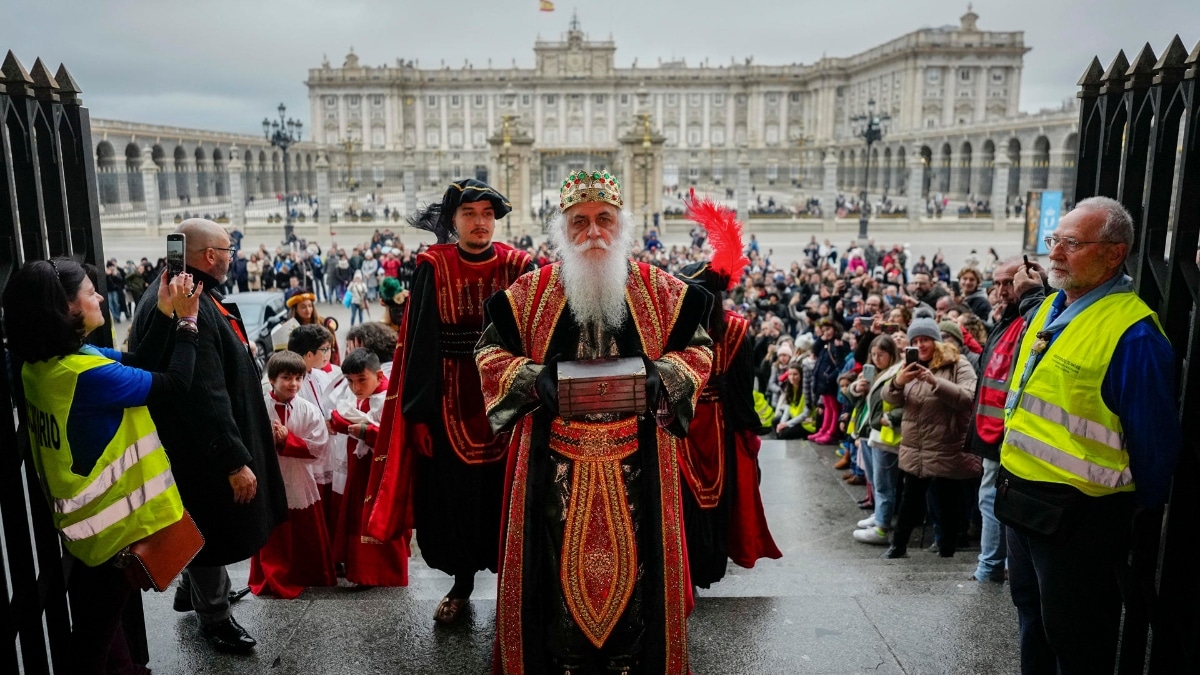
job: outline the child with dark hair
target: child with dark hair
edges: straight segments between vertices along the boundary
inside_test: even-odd
[[[328,433],[325,421],[316,406],[299,396],[308,371],[304,357],[292,351],[283,351],[272,355],[266,367],[272,390],[264,398],[273,428],[275,445],[288,503],[288,519],[274,529],[265,545],[251,558],[249,584],[255,595],[269,594],[285,599],[296,598],[307,586],[333,586],[337,583],[330,540],[319,489],[310,467],[323,465],[328,448]]]
[[[347,580],[363,586],[406,586],[408,582],[408,540],[404,538],[384,542],[363,535],[364,514],[374,448],[377,440],[388,380],[382,371],[379,358],[372,350],[360,348],[352,352],[342,361],[342,372],[353,398],[343,396],[331,416],[331,430],[348,437],[346,456],[347,471],[345,492],[334,542],[335,557],[345,562]]]
[[[346,342],[348,353],[360,348],[365,348],[373,352],[379,359],[381,369],[387,377],[391,376],[392,361],[396,348],[398,337],[396,330],[386,324],[379,322],[364,322],[350,329],[346,336]]]
[[[320,323],[297,326],[288,336],[288,350],[300,356],[306,369],[306,373],[299,396],[315,406],[323,420],[328,422],[336,401],[338,388],[343,383],[340,368],[331,362],[333,335]],[[308,466],[322,493],[328,530],[334,534],[345,482],[345,439],[332,434],[328,440],[325,461]]]

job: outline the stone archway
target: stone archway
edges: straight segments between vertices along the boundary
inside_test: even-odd
[[[97,146],[95,152],[97,167],[97,184],[100,203],[106,206],[119,204],[120,200],[118,184],[119,178],[116,173],[116,162],[115,151],[111,143],[102,140]]]
[[[125,147],[125,183],[127,187],[128,202],[141,203],[145,201],[143,184],[140,169],[142,158],[141,148],[135,142],[130,142]]]
[[[961,144],[959,153],[960,155],[957,168],[958,174],[958,194],[963,198],[969,200],[972,195],[973,183],[973,147],[969,141],[965,141]]]
[[[994,180],[995,145],[992,140],[988,139],[982,144],[982,152],[979,164],[980,166],[977,194],[980,199],[987,200],[991,197]]]
[[[189,189],[188,178],[188,153],[181,145],[177,145],[173,151],[174,171],[175,180],[174,183],[174,188],[176,195],[181,203],[189,199],[192,195]]]
[[[211,194],[209,182],[209,171],[207,163],[207,155],[202,147],[198,146],[194,152],[195,169],[197,192],[196,197],[199,199],[207,199]]]
[[[943,199],[948,198],[951,190],[952,158],[952,150],[951,145],[947,142],[942,145],[939,159],[938,174],[938,192],[942,195]]]
[[[932,148],[924,144],[920,149],[923,175],[921,182],[922,188],[922,197],[929,197],[932,190],[934,183],[933,179],[934,175],[933,158]]]
[[[1021,167],[1021,144],[1019,138],[1013,137],[1008,141],[1007,152],[1011,167],[1009,174],[1009,183],[1007,192],[1010,202],[1013,198],[1020,197],[1020,176],[1025,167]]]
[[[904,146],[900,146],[896,152],[894,180],[894,184],[898,195],[903,196],[907,195],[908,179],[907,153]]]
[[[1044,190],[1048,188],[1050,165],[1050,143],[1048,138],[1044,136],[1039,136],[1034,140],[1033,155],[1033,164],[1031,168],[1030,183],[1031,189],[1038,190]]]

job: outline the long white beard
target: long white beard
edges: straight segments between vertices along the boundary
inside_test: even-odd
[[[590,241],[580,246],[573,245],[560,234],[561,229],[551,224],[551,239],[562,262],[560,273],[569,308],[576,322],[582,325],[594,324],[602,326],[611,331],[619,330],[625,321],[626,313],[625,288],[629,272],[629,256],[632,244],[628,227],[622,227],[622,234],[615,238],[603,258],[595,259],[589,257],[583,252],[599,244]]]

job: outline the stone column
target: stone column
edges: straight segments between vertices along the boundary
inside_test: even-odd
[[[188,209],[198,208],[199,202],[199,181],[198,168],[193,164],[189,163],[185,168],[186,173],[187,191],[186,196],[191,204],[187,204]]]
[[[1032,189],[1033,175],[1035,164],[1036,152],[1031,149],[1027,150],[1023,149],[1020,154],[1020,165],[1017,169],[1019,174],[1018,191],[1018,195],[1024,203],[1027,193]]]
[[[1011,163],[1006,153],[997,153],[993,163],[993,180],[990,201],[994,231],[1002,231],[1006,228],[1007,206],[1007,195]]]
[[[330,232],[331,216],[333,207],[332,203],[329,176],[329,164],[325,151],[321,149],[315,166],[318,216],[318,236],[328,236]]]
[[[230,150],[231,159],[227,165],[228,185],[229,189],[228,193],[231,201],[231,209],[230,218],[232,226],[241,227],[246,226],[246,212],[245,165],[235,144]]]
[[[153,161],[151,148],[145,147],[142,151],[143,160],[140,166],[145,209],[146,209],[146,223],[148,235],[157,236],[158,228],[161,223],[161,214],[158,183],[158,165]]]
[[[736,189],[737,217],[743,224],[748,224],[749,220],[750,181],[750,160],[744,147],[738,151],[737,164],[737,176]]]
[[[416,213],[417,207],[418,178],[414,153],[411,149],[407,149],[405,155],[403,162],[403,181],[405,200],[406,217]]]
[[[122,168],[125,170],[118,172],[119,180],[117,181],[118,195],[117,211],[126,211],[130,210],[132,206],[129,187],[130,173],[128,162],[126,162]]]
[[[1075,156],[1073,152],[1060,149],[1058,150],[1052,150],[1049,155],[1047,190],[1054,191],[1060,191],[1064,190],[1065,182],[1064,178],[1066,169],[1066,163]],[[1064,195],[1064,201],[1072,201],[1073,195]]]
[[[823,226],[823,232],[833,232],[836,228],[837,206],[836,204],[839,192],[838,185],[839,162],[835,150],[831,147],[826,150],[825,158],[822,162],[823,168],[823,181],[821,201],[821,206]]]
[[[920,153],[920,145],[910,148],[907,158],[909,172],[907,190],[907,208],[909,225],[910,229],[917,229],[924,214],[925,204],[925,199],[922,193],[924,174],[927,169]]]

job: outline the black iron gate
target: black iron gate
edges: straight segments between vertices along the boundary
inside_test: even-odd
[[[1136,229],[1135,247],[1126,266],[1141,296],[1157,313],[1176,353],[1184,445],[1165,514],[1143,514],[1135,528],[1135,543],[1131,563],[1133,578],[1127,587],[1119,666],[1120,673],[1200,673],[1200,585],[1197,581],[1194,530],[1200,519],[1200,458],[1196,441],[1200,434],[1200,282],[1197,264],[1200,223],[1200,57],[1200,43],[1189,53],[1177,35],[1159,58],[1147,43],[1131,63],[1119,52],[1106,71],[1095,58],[1080,81],[1081,112],[1075,202],[1099,194],[1121,200],[1133,217]]]
[[[0,69],[0,294],[16,268],[26,261],[62,255],[103,267],[99,214],[89,115],[79,102],[79,88],[63,65],[53,74],[39,58],[28,72],[10,50]],[[19,376],[12,372],[8,351],[0,343],[0,400],[16,409],[20,432],[10,411],[0,413],[0,551],[4,572],[4,604],[0,611],[0,671],[33,673],[66,672],[63,659],[68,645],[70,622],[66,599],[66,582],[70,573],[70,559],[65,559],[30,457]],[[132,602],[126,625],[135,659],[146,662],[145,635],[139,599]],[[101,329],[93,334],[107,337],[111,347],[111,330]],[[104,274],[98,278],[103,293]]]

